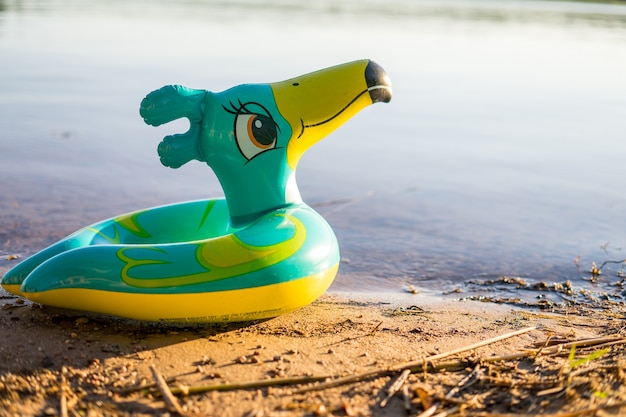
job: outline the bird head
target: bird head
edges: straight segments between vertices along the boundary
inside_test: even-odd
[[[240,85],[219,93],[184,89],[178,93],[186,97],[183,106],[196,99],[200,109],[184,115],[190,119],[192,127],[183,137],[191,137],[195,142],[183,157],[172,162],[164,158],[173,146],[161,144],[159,151],[163,164],[176,167],[191,159],[205,161],[215,172],[224,190],[233,223],[244,224],[269,211],[302,202],[295,178],[295,172],[298,162],[307,149],[332,132],[361,110],[373,103],[390,101],[392,93],[390,80],[383,69],[371,60],[360,60],[332,67],[276,83]],[[142,114],[148,123],[153,124],[145,116],[152,110],[142,103]]]

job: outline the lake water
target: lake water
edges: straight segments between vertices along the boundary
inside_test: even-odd
[[[147,93],[168,83],[219,91],[241,83],[277,81],[358,58],[372,58],[387,70],[395,88],[392,102],[369,107],[307,153],[299,166],[298,181],[304,199],[323,214],[336,231],[344,259],[333,290],[399,292],[412,285],[418,292],[439,295],[457,289],[462,296],[495,291],[470,283],[505,276],[523,277],[528,283],[572,281],[574,287],[623,298],[623,263],[607,264],[593,283],[588,272],[593,264],[626,259],[626,5],[591,2],[487,0],[371,0],[303,2],[295,0],[196,1],[0,1],[0,274],[16,263],[8,255],[27,256],[76,229],[103,218],[149,206],[222,195],[211,169],[196,161],[175,171],[161,166],[155,149],[163,135],[185,131],[182,121],[156,129],[145,125],[138,113],[139,102]]]

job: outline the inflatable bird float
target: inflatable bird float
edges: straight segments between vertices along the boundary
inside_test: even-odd
[[[128,213],[85,227],[20,263],[6,273],[1,283],[6,290],[41,304],[149,321],[182,322],[235,322],[269,318],[295,310],[311,303],[327,290],[338,271],[339,249],[334,232],[322,217],[302,201],[296,182],[295,171],[299,160],[305,151],[365,107],[377,102],[389,102],[392,94],[390,81],[384,70],[372,60],[360,60],[322,70],[277,83],[240,85],[219,93],[173,85],[151,92],[141,101],[140,114],[148,125],[157,126],[181,118],[187,118],[191,124],[188,132],[165,137],[157,148],[163,166],[177,168],[192,160],[206,162],[214,171],[223,187],[225,198],[185,202]]]

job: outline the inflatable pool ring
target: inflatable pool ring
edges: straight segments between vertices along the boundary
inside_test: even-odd
[[[84,228],[16,265],[2,278],[2,286],[8,291],[42,304],[149,321],[204,322],[245,321],[273,317],[306,306],[324,293],[335,277],[339,262],[339,249],[334,233],[324,219],[302,201],[295,179],[296,165],[304,152],[363,108],[375,102],[388,102],[391,98],[391,84],[384,70],[373,61],[359,60],[272,84],[245,84],[217,93],[178,86],[166,86],[147,95],[141,103],[140,113],[147,124],[157,126],[183,117],[189,119],[191,128],[185,133],[165,137],[157,148],[163,165],[176,168],[194,159],[206,162],[215,172],[224,190],[225,198],[187,202],[143,210],[119,216]]]

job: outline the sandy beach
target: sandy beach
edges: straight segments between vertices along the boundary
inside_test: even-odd
[[[491,415],[616,416],[626,412],[624,308],[585,310],[583,315],[573,307],[568,311],[550,312],[477,302],[451,302],[414,295],[388,298],[371,295],[328,294],[302,310],[263,322],[228,325],[177,326],[137,322],[34,305],[4,292],[0,296],[0,416],[34,415],[111,416],[185,415],[210,416],[340,416]],[[158,375],[168,382],[160,388],[154,385]],[[163,396],[172,393],[173,403],[168,405]],[[399,377],[396,389],[389,391]]]

